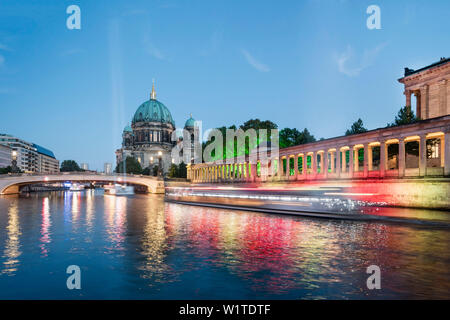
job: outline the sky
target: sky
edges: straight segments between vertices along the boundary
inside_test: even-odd
[[[154,0],[98,0],[94,1],[66,0],[1,0],[0,5],[0,132],[11,134],[51,149],[59,160],[73,159],[80,163],[88,163],[91,169],[102,169],[105,162],[115,163],[115,150],[120,148],[122,130],[131,120],[138,106],[149,99],[153,78],[156,82],[157,99],[169,108],[178,128],[182,128],[191,113],[196,120],[201,120],[204,129],[241,124],[247,120],[256,118],[274,121],[280,128],[307,128],[317,138],[339,137],[360,117],[369,130],[385,126],[405,103],[402,85],[396,80],[402,77],[405,66],[416,70],[450,55],[450,0],[370,0],[299,0],[291,1],[245,0],[172,1]],[[71,5],[79,5],[81,16],[81,29],[68,29],[66,8]],[[366,22],[370,15],[365,12],[370,4],[380,6],[381,29],[368,29]]]

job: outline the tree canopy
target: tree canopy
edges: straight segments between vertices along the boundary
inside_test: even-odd
[[[63,162],[62,160],[60,171],[63,172],[76,172],[85,171],[81,169],[76,161],[72,160],[64,160]]]
[[[306,127],[301,133],[298,129],[294,128],[283,128],[279,133],[279,140],[280,148],[284,148],[297,145],[304,144],[317,141],[313,135],[312,136]]]
[[[367,132],[368,130],[364,126],[362,119],[359,118],[358,120],[354,122],[349,130],[347,130],[345,134],[346,136],[355,134]]]
[[[116,169],[116,173],[124,173],[124,170],[126,173],[135,174],[141,174],[143,170],[140,164],[135,158],[128,156],[127,156],[125,160],[117,164]]]
[[[400,109],[395,118],[394,122],[387,125],[389,127],[403,125],[414,123],[420,120],[420,119],[416,117],[412,110],[410,106],[404,106],[404,107]]]

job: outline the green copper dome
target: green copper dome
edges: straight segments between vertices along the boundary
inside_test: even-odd
[[[192,127],[193,128],[195,124],[195,119],[192,118],[192,115],[185,123],[185,128],[190,127]]]
[[[150,99],[140,105],[135,114],[132,121],[133,123],[140,122],[157,122],[171,124],[175,127],[175,124],[172,117],[170,112],[166,106],[162,103],[155,99]]]

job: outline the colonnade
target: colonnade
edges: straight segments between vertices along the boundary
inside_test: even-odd
[[[450,176],[450,134],[449,117],[446,127],[432,128],[422,125],[419,130],[413,130],[417,125],[409,125],[408,130],[401,128],[387,128],[375,130],[371,132],[344,137],[335,138],[287,148],[279,149],[278,157],[265,160],[256,160],[252,161],[247,158],[233,161],[233,163],[202,163],[189,166],[188,171],[189,178],[194,182],[203,183],[226,182],[232,181],[241,182],[248,182],[282,180],[341,179],[388,177],[394,178],[434,176]]]

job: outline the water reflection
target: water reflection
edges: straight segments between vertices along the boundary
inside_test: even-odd
[[[48,255],[48,248],[47,243],[48,245],[51,241],[51,235],[50,230],[51,222],[50,218],[49,199],[50,198],[46,197],[42,199],[42,210],[41,214],[42,218],[41,227],[40,247],[41,251],[41,255],[45,257]]]
[[[2,274],[13,275],[17,271],[19,263],[19,258],[21,254],[20,247],[20,238],[21,232],[19,222],[18,202],[16,200],[11,203],[8,212],[8,223],[6,228],[7,232],[6,234],[7,236],[2,258],[4,259],[3,266]]]
[[[450,298],[450,233],[448,229],[422,226],[313,219],[180,205],[164,202],[162,197],[142,195],[127,197],[106,196],[101,192],[88,190],[75,193],[34,194],[18,198],[0,197],[0,244],[1,260],[0,287],[14,286],[16,293],[15,298],[37,298],[31,292],[41,292],[39,285],[46,282],[46,293],[41,298],[71,298],[70,293],[54,280],[53,274],[74,263],[84,266],[86,298],[202,298],[206,299],[277,298]],[[366,289],[366,267],[372,264],[380,266],[382,273],[382,290],[374,293]],[[27,266],[39,266],[31,272]]]
[[[108,236],[108,242],[105,247],[109,250],[116,250],[120,251],[124,249],[123,244],[125,237],[125,230],[127,202],[127,197],[121,197],[109,195],[104,195],[104,211],[106,222],[106,232]]]

